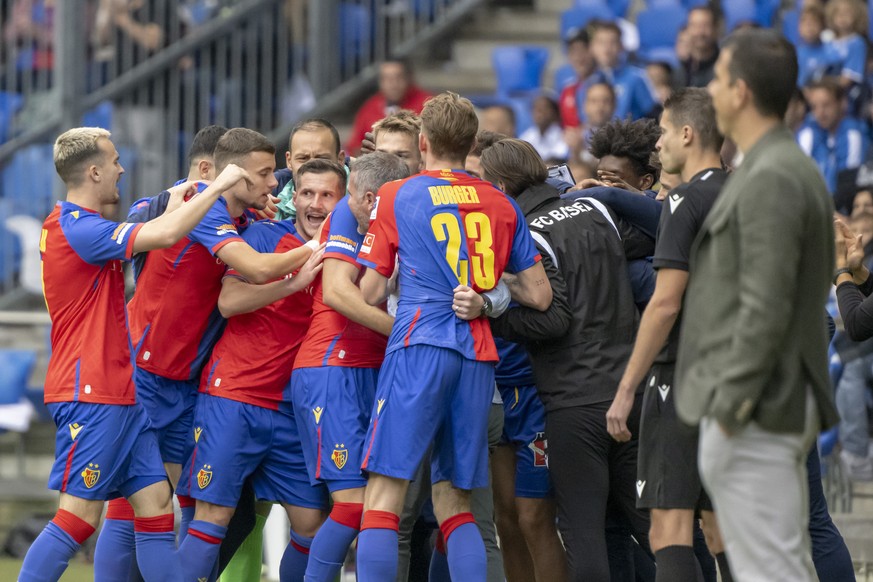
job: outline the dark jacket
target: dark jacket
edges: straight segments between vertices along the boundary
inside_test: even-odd
[[[625,240],[618,233],[627,229],[605,206],[590,199],[562,200],[557,190],[545,183],[526,190],[517,199],[541,253],[555,296],[552,307],[544,313],[523,307],[514,308],[491,322],[494,334],[512,341],[524,342],[530,354],[541,398],[549,411],[611,400],[631,351],[638,323],[638,315],[626,269],[626,254],[641,256],[651,252],[650,248],[636,248],[632,238]],[[561,315],[566,305],[570,313],[569,332]]]

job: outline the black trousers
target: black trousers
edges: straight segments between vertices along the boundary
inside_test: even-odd
[[[649,524],[648,512],[636,508],[637,438],[639,425],[641,398],[637,397],[628,420],[628,427],[634,437],[628,443],[619,443],[613,440],[606,430],[606,413],[611,403],[604,402],[546,412],[546,431],[549,467],[555,490],[558,514],[558,526],[565,544],[571,580],[581,582],[610,582],[610,573],[605,532],[606,528],[607,507],[611,506],[629,527],[641,548],[650,554],[648,538]]]

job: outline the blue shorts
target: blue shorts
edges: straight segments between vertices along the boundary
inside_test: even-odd
[[[487,435],[488,415],[494,391],[494,363],[467,360],[456,350],[415,344],[387,354],[379,376],[375,402],[367,436],[367,450],[362,466],[364,470],[391,477],[412,480],[432,442],[431,479],[433,483],[449,480],[455,487],[466,490],[488,486],[488,448]]]
[[[516,452],[516,468],[515,493],[516,497],[531,498],[546,498],[554,495],[547,465],[547,442],[545,436],[545,416],[544,407],[537,394],[536,386],[498,386],[503,401],[504,413],[504,427],[501,442],[514,447]]]
[[[191,458],[185,464],[178,489],[182,494],[211,503],[228,507],[236,507],[245,480],[251,475],[256,496],[259,500],[280,502],[302,507],[322,509],[327,507],[328,493],[324,486],[314,487],[309,483],[297,428],[293,413],[282,412],[207,394],[199,394],[195,410],[194,431],[195,444]]]
[[[183,464],[190,456],[193,444],[191,438],[198,387],[195,381],[187,381],[171,380],[144,370],[136,368],[134,376],[138,402],[142,404],[157,435],[162,460],[167,463]]]
[[[329,366],[318,368],[302,368],[294,371],[291,380],[293,406],[311,484],[325,483],[331,492],[367,486],[366,480],[360,469],[363,458],[364,443],[373,405],[379,368],[355,368]]]
[[[161,461],[155,434],[148,426],[148,417],[139,404],[127,406],[75,402],[49,403],[48,408],[58,428],[55,449],[55,459],[48,482],[48,488],[89,500],[105,500],[121,496],[128,497],[147,486],[166,480],[166,474]]]

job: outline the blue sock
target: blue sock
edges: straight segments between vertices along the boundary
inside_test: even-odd
[[[350,545],[358,534],[360,521],[363,508],[362,504],[336,503],[330,516],[320,528],[311,545],[309,560],[305,576],[305,582],[332,582],[341,569]],[[340,507],[342,511],[338,515],[337,506],[357,506],[344,513],[345,507]],[[334,517],[346,523],[334,521]],[[350,519],[343,519],[347,514]]]
[[[202,578],[209,579],[217,561],[220,545],[228,528],[200,520],[193,520],[189,527],[189,531],[178,551],[178,555],[181,562],[181,570],[186,581],[195,580]]]
[[[357,568],[358,582],[379,582],[395,580],[397,575],[398,547],[398,535],[399,517],[391,512],[376,510],[368,510],[363,515],[360,533],[358,537]]]
[[[280,582],[303,582],[309,558],[310,549],[313,539],[299,535],[292,528],[290,531],[290,541],[284,553],[280,563]]]
[[[487,578],[487,561],[484,543],[478,528],[471,513],[463,513],[452,517],[444,521],[441,525],[441,530],[446,540],[448,562],[452,580],[460,580],[472,582],[484,582]]]
[[[174,521],[174,515],[171,513],[163,515],[145,518],[134,518],[137,563],[144,579],[150,581],[169,581],[177,580],[182,568],[180,558],[176,551],[176,537],[173,529]]]
[[[179,547],[188,533],[188,528],[194,517],[196,507],[195,506],[195,500],[189,497],[177,494],[180,506],[181,517],[179,530],[177,540]]]
[[[94,530],[88,523],[66,510],[59,509],[52,521],[48,524],[31,546],[26,555],[18,578],[19,582],[32,582],[57,581],[66,569],[71,558],[78,550],[84,541],[93,534]]]
[[[438,532],[437,537],[431,559],[429,570],[428,582],[451,582],[451,577],[449,569],[449,565],[446,553],[445,541],[442,532]]]
[[[122,520],[109,518],[104,520],[102,527],[97,539],[94,557],[94,579],[109,582],[128,582],[134,562],[135,550],[134,521],[130,520]]]

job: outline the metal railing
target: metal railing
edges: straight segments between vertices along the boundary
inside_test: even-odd
[[[481,0],[10,0],[7,14],[1,14],[3,41],[0,45],[0,212],[5,217],[22,213],[42,219],[63,192],[51,166],[51,142],[62,130],[82,124],[110,128],[127,172],[122,182],[121,210],[137,197],[154,194],[186,172],[185,155],[196,130],[210,123],[256,129],[284,144],[291,125],[302,116],[335,111],[374,80],[377,62],[389,56],[404,57],[419,45],[460,21]],[[20,267],[19,249],[0,219],[0,294],[18,285],[14,274]]]

